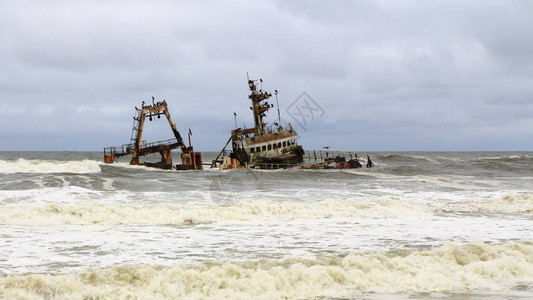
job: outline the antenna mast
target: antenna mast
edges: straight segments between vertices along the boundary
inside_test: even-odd
[[[280,109],[278,99],[278,91],[276,90],[275,89],[274,93],[276,97],[276,101],[278,116],[278,123],[279,127],[282,127],[281,122],[280,113]]]
[[[269,110],[270,106],[266,100],[271,97],[271,94],[258,89],[254,80],[248,80],[249,89],[251,93],[248,97],[252,103],[252,107],[254,118],[255,131],[255,135],[261,135],[265,134],[265,124],[262,117],[265,117],[265,113]],[[260,80],[261,84],[262,86],[262,80]]]

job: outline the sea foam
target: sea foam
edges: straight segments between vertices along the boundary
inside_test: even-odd
[[[498,199],[494,199],[490,198],[486,199],[473,199],[470,201],[466,201],[451,203],[440,205],[440,207],[443,211],[454,212],[464,212],[497,213],[529,213],[533,212],[533,194],[508,194],[510,195],[505,195]]]
[[[375,199],[367,201],[347,200],[329,200],[311,203],[295,202],[259,201],[246,201],[230,206],[222,206],[212,203],[127,205],[123,204],[51,204],[41,205],[15,204],[5,205],[0,212],[0,224],[9,225],[40,226],[87,225],[151,224],[155,225],[170,224],[174,225],[208,223],[231,220],[242,221],[306,219],[317,219],[372,215],[383,217],[390,216],[421,214],[431,214],[431,207],[423,204],[406,201],[387,199]]]
[[[5,298],[29,299],[34,298],[57,299],[110,299],[114,298],[159,299],[294,299],[320,297],[355,297],[364,293],[452,292],[473,291],[477,290],[506,292],[518,287],[530,289],[533,285],[533,242],[514,243],[491,245],[482,243],[459,245],[447,243],[442,246],[428,250],[409,250],[397,252],[358,252],[345,255],[319,255],[303,258],[287,258],[283,260],[264,259],[238,262],[213,262],[168,266],[125,266],[102,269],[90,269],[82,272],[58,275],[40,274],[0,277],[0,297]]]
[[[35,174],[46,173],[73,173],[78,174],[97,173],[101,172],[100,163],[92,160],[72,161],[56,161],[34,160],[27,160],[21,158],[15,161],[8,161],[0,160],[0,173],[8,174],[19,173],[31,173]]]
[[[168,204],[146,204],[142,205],[124,204],[90,204],[84,203],[76,204],[50,203],[42,205],[22,204],[12,204],[4,205],[0,211],[0,224],[7,225],[40,226],[85,225],[109,225],[132,224],[173,225],[210,223],[230,220],[235,221],[275,221],[297,219],[331,219],[347,217],[363,217],[424,216],[436,214],[459,212],[494,213],[529,213],[533,211],[533,194],[516,194],[505,196],[497,200],[482,200],[469,202],[434,204],[387,198],[364,200],[327,200],[309,203],[292,201],[243,201],[234,205],[222,206],[212,203]]]

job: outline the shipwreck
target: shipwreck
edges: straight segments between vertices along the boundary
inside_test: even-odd
[[[230,137],[220,152],[212,162],[211,167],[216,167],[218,163],[219,169],[249,168],[273,169],[294,167],[303,162],[304,152],[302,146],[298,144],[298,137],[297,133],[290,124],[285,129],[282,125],[278,107],[278,122],[269,127],[263,120],[269,110],[275,106],[267,101],[273,95],[258,87],[258,81],[262,83],[262,79],[258,80],[252,80],[248,79],[248,85],[250,92],[249,98],[251,102],[250,110],[252,111],[254,122],[254,128],[237,128],[231,131]],[[226,149],[231,141],[232,151],[226,154]],[[277,100],[277,91],[275,91],[276,97]]]
[[[308,151],[308,162],[304,164],[305,151],[302,146],[298,144],[298,134],[289,122],[284,128],[281,121],[277,89],[275,93],[278,116],[277,121],[270,126],[264,121],[266,114],[274,105],[268,102],[272,94],[262,89],[263,79],[253,80],[248,79],[248,86],[250,93],[248,97],[251,102],[250,110],[253,116],[254,128],[238,128],[235,120],[235,127],[226,143],[211,164],[211,168],[218,166],[221,169],[249,168],[262,169],[284,169],[297,167],[301,169],[349,169],[365,167],[369,168],[374,166],[368,155],[366,162],[363,158],[364,166],[357,156],[348,158],[342,156],[327,157],[317,162],[316,152],[314,151],[315,162],[311,164],[310,151]],[[231,142],[232,151],[225,150]]]
[[[235,114],[235,129],[231,130],[229,138],[214,160],[209,164],[211,168],[230,169],[244,168],[267,169],[286,169],[290,168],[309,169],[349,169],[375,166],[368,156],[360,161],[357,155],[353,157],[349,152],[349,159],[344,155],[334,155],[330,157],[327,151],[324,159],[320,153],[320,161],[317,157],[316,151],[313,151],[314,163],[311,158],[311,152],[307,150],[308,162],[304,163],[305,152],[303,148],[298,142],[298,134],[290,123],[282,124],[278,99],[278,90],[274,91],[277,108],[277,120],[270,125],[264,121],[268,111],[275,106],[269,101],[273,94],[262,89],[263,79],[253,80],[247,79],[248,86],[250,93],[248,97],[251,102],[250,108],[254,122],[254,128],[238,128]],[[136,112],[133,118],[133,126],[129,143],[118,146],[104,147],[104,162],[109,164],[113,163],[121,157],[131,155],[130,164],[166,169],[189,170],[203,170],[202,154],[194,151],[190,141],[192,133],[189,128],[188,137],[189,146],[186,146],[176,124],[171,117],[166,101],[158,102],[152,97],[151,104],[147,105],[143,101],[140,108],[135,107]],[[152,142],[146,142],[143,138],[143,131],[146,120],[154,121],[162,116],[166,118],[174,136],[170,139]],[[140,158],[158,152],[162,158],[157,162],[140,162]],[[172,150],[180,148],[182,164],[173,165],[172,156]],[[226,149],[231,143],[231,151]]]
[[[193,170],[202,170],[202,158],[201,153],[194,151],[190,141],[191,131],[188,132],[189,146],[185,145],[176,125],[172,119],[166,101],[158,102],[152,97],[152,105],[146,105],[143,100],[141,108],[135,107],[137,113],[133,118],[133,126],[130,141],[130,143],[119,146],[115,146],[104,148],[104,163],[114,163],[116,159],[127,155],[131,155],[130,165],[142,165],[164,169]],[[151,142],[147,142],[142,139],[143,135],[143,129],[147,119],[150,121],[161,118],[161,116],[165,116],[174,134],[174,138],[161,141]],[[154,153],[159,153],[162,159],[158,162],[145,162],[141,163],[139,158]],[[182,151],[181,156],[182,163],[174,166],[172,160],[172,150],[178,148]]]

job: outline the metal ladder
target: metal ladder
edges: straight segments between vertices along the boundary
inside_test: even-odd
[[[140,111],[137,111],[136,113],[136,117],[134,117],[132,129],[132,132],[130,140],[132,145],[134,145],[138,136],[138,131],[140,116]]]

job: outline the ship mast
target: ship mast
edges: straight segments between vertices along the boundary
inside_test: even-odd
[[[263,122],[263,117],[267,116],[265,113],[271,108],[270,104],[266,100],[272,96],[270,93],[265,92],[260,89],[258,90],[256,85],[253,80],[248,80],[248,83],[251,93],[248,98],[252,101],[252,105],[251,109],[253,110],[254,118],[255,131],[255,135],[261,135],[265,134],[265,127],[266,123]],[[260,79],[261,83],[263,81]]]

